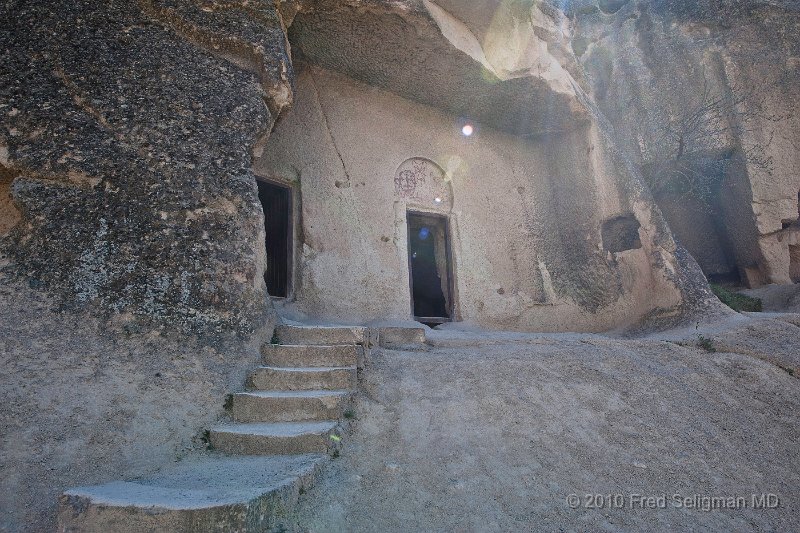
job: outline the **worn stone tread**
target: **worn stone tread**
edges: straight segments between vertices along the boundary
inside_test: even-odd
[[[357,366],[329,367],[290,367],[262,366],[255,369],[249,373],[246,383],[246,389],[252,391],[259,390],[264,391],[268,390],[293,391],[325,390],[330,391],[350,389],[356,386],[357,374]]]
[[[316,453],[327,453],[339,445],[339,440],[330,438],[339,431],[338,422],[333,420],[319,422],[315,421],[303,422],[263,422],[240,423],[220,426],[209,430],[209,441],[215,449],[223,453],[249,455],[299,454]]]
[[[360,354],[363,353],[363,347],[352,344],[342,344],[338,345],[322,344],[303,345],[291,344],[276,345],[268,344],[261,347],[262,359],[264,366],[293,368],[302,367],[344,367],[353,366],[358,364]]]
[[[334,430],[337,425],[337,421],[329,421],[293,422],[227,424],[214,427],[211,431],[268,437],[292,437],[304,435],[319,434]]]
[[[286,510],[296,505],[300,493],[315,481],[326,456],[319,454],[226,457],[215,454],[183,462],[144,479],[132,481],[118,481],[101,485],[72,488],[59,497],[58,531],[90,533],[133,533],[156,532],[193,533],[224,533],[284,530]]]
[[[269,370],[282,372],[311,373],[315,372],[320,373],[329,372],[339,370],[345,370],[354,371],[358,368],[354,365],[349,366],[342,366],[320,367],[289,367],[263,366],[257,367],[257,370]]]
[[[99,485],[73,488],[64,492],[66,496],[87,498],[92,505],[123,507],[143,507],[170,510],[195,510],[247,502],[279,488],[314,470],[326,456],[319,454],[304,454],[300,455],[249,456],[230,457],[222,456],[193,461],[188,464],[176,466],[144,479],[132,481],[117,481]]]
[[[310,390],[288,391],[270,390],[268,391],[249,391],[235,394],[237,396],[253,396],[263,398],[314,398],[337,397],[344,397],[351,393],[347,390]]]
[[[276,327],[276,333],[282,343],[298,345],[347,345],[364,344],[367,339],[367,328],[359,326],[316,326],[283,324]]]

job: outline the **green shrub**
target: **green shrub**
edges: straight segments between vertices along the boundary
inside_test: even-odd
[[[698,339],[697,346],[701,348],[710,353],[716,352],[716,348],[713,339],[706,337],[702,335],[698,335]]]
[[[710,285],[712,291],[725,305],[738,312],[746,311],[755,312],[761,312],[763,308],[761,299],[747,296],[739,293],[735,293],[721,286],[714,284]]]

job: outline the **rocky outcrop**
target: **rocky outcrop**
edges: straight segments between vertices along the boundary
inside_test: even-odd
[[[33,3],[5,2],[0,37],[3,68],[0,72],[0,135],[5,173],[17,176],[12,193],[23,219],[7,240],[12,269],[33,286],[49,287],[66,307],[91,307],[135,329],[151,324],[209,336],[225,331],[250,332],[268,316],[263,278],[264,262],[262,216],[250,167],[253,149],[268,133],[277,114],[292,101],[292,73],[281,16],[271,2],[202,2],[146,0],[139,2],[64,2],[55,0]]]
[[[553,210],[537,237],[543,263],[533,269],[540,301],[551,279],[560,301],[573,302],[590,314],[636,291],[602,249],[601,223],[634,212],[652,240],[634,269],[659,270],[663,278],[683,275],[672,257],[671,237],[641,186],[637,170],[614,154],[614,139],[583,90],[589,86],[568,46],[572,33],[563,13],[546,3],[527,5],[493,4],[483,11],[446,1],[362,2],[323,0],[311,3],[227,2],[176,0],[143,0],[137,4],[111,3],[101,9],[90,3],[78,3],[64,10],[55,1],[11,8],[4,32],[7,77],[2,139],[5,172],[17,175],[12,194],[23,216],[8,242],[9,268],[36,287],[49,287],[66,307],[90,307],[136,332],[151,323],[205,335],[222,331],[250,332],[269,314],[262,277],[264,265],[263,235],[252,164],[253,155],[260,156],[275,118],[292,103],[294,81],[286,34],[287,28],[296,56],[403,96],[548,147],[553,163],[544,213]],[[574,158],[569,144],[599,149],[599,156]],[[57,40],[47,31],[64,27]],[[604,101],[596,82],[592,91]],[[612,9],[617,17],[625,6]]]
[[[300,57],[321,66],[414,100],[516,135],[538,135],[569,130],[588,122],[589,118],[577,99],[571,76],[549,45],[559,42],[558,10],[550,10],[551,18],[536,8],[498,5],[482,11],[471,11],[468,6],[424,0],[405,0],[400,2],[320,0],[297,15],[289,31],[290,39]],[[537,18],[529,21],[532,12]]]
[[[272,332],[273,313],[264,286],[264,229],[254,167],[291,154],[303,196],[302,265],[310,282],[306,310],[317,312],[332,301],[336,311],[351,311],[354,286],[370,308],[388,304],[408,319],[406,258],[403,254],[405,200],[395,201],[392,177],[400,162],[423,155],[460,180],[447,202],[470,230],[460,233],[463,313],[498,328],[602,330],[629,324],[645,316],[661,319],[709,302],[708,287],[689,256],[676,245],[639,172],[646,166],[615,147],[614,132],[586,92],[607,103],[595,78],[585,77],[568,44],[578,47],[564,14],[546,3],[352,0],[304,2],[257,0],[7,1],[0,8],[0,253],[0,294],[4,301],[0,338],[5,374],[0,401],[9,407],[0,421],[5,472],[2,529],[50,529],[55,513],[53,492],[72,485],[146,476],[192,447],[192,437],[222,414],[221,393],[239,386],[259,335]],[[310,130],[286,112],[296,97],[289,39],[295,52],[331,83],[319,90],[307,79],[308,100],[291,111],[309,114],[315,127]],[[391,124],[377,123],[365,141],[354,119],[367,111],[376,122],[390,110],[409,126],[399,134]],[[487,128],[470,146],[452,132],[453,121],[465,119]],[[286,135],[282,144],[266,142],[280,115],[287,130],[299,129],[308,146]],[[363,150],[374,144],[397,164],[376,170]],[[511,239],[487,239],[484,228],[497,230],[487,213],[500,213]],[[623,19],[627,3],[604,1],[598,13]],[[336,126],[352,135],[348,146],[338,145],[331,132]],[[318,160],[323,171],[310,177],[303,167]],[[581,56],[605,64],[590,44]],[[358,107],[358,95],[371,93],[370,106]],[[381,175],[389,178],[370,190],[364,184]],[[357,96],[352,101],[336,98],[337,89]],[[373,217],[346,219],[361,208]],[[432,119],[442,135],[430,141]],[[467,157],[481,173],[468,174]],[[388,224],[363,229],[371,219]],[[312,232],[314,207],[320,222]]]
[[[282,16],[292,16],[293,5],[282,2],[280,14],[273,2],[133,1],[9,1],[0,3],[0,304],[0,363],[5,371],[0,381],[2,481],[0,531],[53,531],[58,493],[71,486],[150,474],[199,445],[199,431],[222,415],[224,393],[242,386],[245,369],[255,363],[258,338],[271,335],[274,318],[264,287],[263,217],[251,168],[252,152],[265,140],[278,113],[291,102],[293,80]]]
[[[456,317],[488,327],[529,330],[605,330],[630,324],[659,307],[671,312],[713,300],[690,257],[680,253],[635,164],[615,145],[613,130],[586,91],[588,86],[568,44],[572,33],[562,12],[545,4],[488,3],[480,9],[456,2],[396,2],[387,7],[377,2],[320,1],[298,13],[289,31],[294,53],[309,67],[300,74],[295,105],[276,128],[270,143],[256,162],[257,173],[298,189],[302,198],[301,230],[304,241],[297,254],[296,315],[336,321],[408,318],[406,210],[421,210],[449,217],[453,228]],[[440,169],[449,194],[398,191],[391,179],[403,162],[422,158]],[[619,219],[630,220],[635,246],[615,247],[604,242],[604,225]],[[475,119],[479,133],[465,142],[455,125]]]
[[[800,117],[794,108],[800,96],[800,12],[794,2],[729,2],[718,0],[687,2],[673,1],[650,2],[579,2],[572,6],[573,47],[585,69],[593,97],[615,128],[616,138],[641,169],[678,238],[697,257],[707,275],[739,278],[752,285],[790,282],[790,236],[784,230],[798,218],[797,200],[800,189]]]

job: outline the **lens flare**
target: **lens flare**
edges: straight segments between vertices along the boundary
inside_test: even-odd
[[[461,131],[464,136],[467,137],[471,136],[474,132],[474,127],[470,124],[466,124],[462,127]]]

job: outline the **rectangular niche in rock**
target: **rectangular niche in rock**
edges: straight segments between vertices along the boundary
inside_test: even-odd
[[[641,248],[642,246],[639,234],[640,224],[633,214],[614,217],[603,222],[601,230],[603,246],[605,250],[615,253]]]

